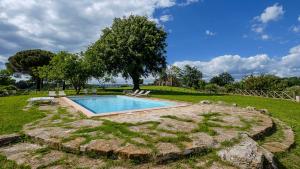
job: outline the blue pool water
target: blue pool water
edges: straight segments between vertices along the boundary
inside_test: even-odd
[[[148,99],[138,98],[129,97],[125,96],[86,96],[80,97],[82,96],[77,96],[75,97],[69,97],[71,100],[91,111],[96,114],[124,111],[133,110],[145,109],[163,107],[171,106],[175,105],[175,103],[162,101],[156,101]]]

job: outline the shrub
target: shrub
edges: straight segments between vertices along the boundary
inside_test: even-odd
[[[300,86],[292,86],[294,87],[290,87],[286,89],[285,88],[285,92],[286,92],[293,95],[294,94],[298,96],[300,95]]]
[[[205,90],[208,92],[213,93],[217,93],[218,92],[219,86],[215,84],[208,84],[205,86]]]
[[[9,95],[8,91],[5,89],[0,89],[0,96],[5,96]]]
[[[1,89],[6,90],[17,90],[17,87],[13,85],[9,85],[7,86],[2,86]]]
[[[16,82],[16,84],[15,84],[17,88],[22,89],[27,89],[31,87],[31,85],[26,81],[23,80]]]

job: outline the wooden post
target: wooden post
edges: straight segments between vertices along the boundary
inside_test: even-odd
[[[296,96],[296,101],[299,102],[300,102],[300,96]]]

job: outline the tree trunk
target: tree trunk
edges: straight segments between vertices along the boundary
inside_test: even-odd
[[[62,86],[64,91],[66,86],[65,83],[65,82],[64,80]]]
[[[132,75],[131,77],[133,81],[133,86],[134,84],[133,90],[139,90],[140,89],[139,86],[139,81],[140,83],[139,79],[140,79],[139,75]]]
[[[37,77],[36,80],[36,88],[39,92],[41,88],[41,79]]]
[[[44,87],[44,82],[43,84],[44,80],[43,77],[40,82],[41,82],[41,86],[40,84],[41,87],[39,88],[43,89]]]

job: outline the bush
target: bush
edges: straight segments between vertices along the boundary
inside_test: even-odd
[[[17,88],[22,89],[26,89],[30,88],[31,85],[26,81],[22,80],[17,82],[15,83],[17,84],[15,84]]]
[[[0,96],[5,96],[9,95],[8,91],[5,89],[0,89]]]
[[[17,90],[17,87],[13,85],[9,85],[7,86],[2,86],[1,89],[6,90]]]
[[[300,86],[292,86],[294,87],[290,87],[286,89],[285,88],[285,92],[290,93],[288,94],[294,95],[294,94],[298,96],[300,95]]]
[[[229,84],[225,85],[225,92],[230,93],[235,91],[236,90],[236,86],[233,84]]]
[[[205,86],[205,90],[208,92],[213,93],[217,93],[218,92],[219,86],[215,84],[208,84]]]

